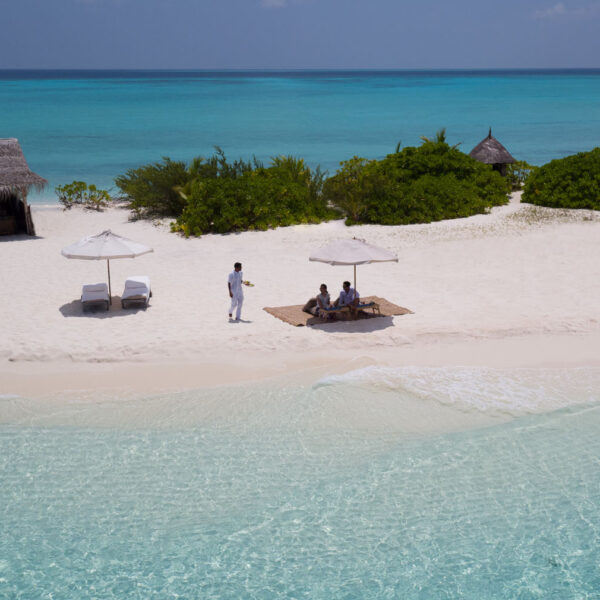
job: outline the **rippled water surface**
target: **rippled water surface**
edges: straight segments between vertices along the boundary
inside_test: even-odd
[[[360,428],[355,413],[359,404],[394,413],[394,398],[401,416],[410,380],[412,397],[427,403],[414,370],[388,379],[384,386],[373,385],[372,373],[312,385],[194,392],[134,402],[138,423],[128,417],[121,425],[99,426],[75,424],[88,409],[96,420],[98,405],[72,404],[59,410],[71,424],[41,425],[22,417],[0,426],[0,598],[9,598],[459,598],[600,598],[600,398],[596,371],[572,371],[573,382],[585,379],[583,387],[550,383],[545,394],[561,397],[570,386],[575,395],[563,408],[542,414],[512,407],[512,418],[502,423],[460,431],[413,433],[397,414],[390,417],[394,425],[375,427],[375,420]],[[509,384],[502,389],[515,391],[519,378],[484,373],[491,405],[499,380]],[[523,399],[547,377],[529,373],[522,382]],[[103,406],[113,414],[130,402],[106,401]],[[458,412],[487,410],[469,403],[458,405]],[[332,405],[341,419],[331,427],[327,414]],[[470,372],[478,392],[482,391],[481,374]],[[3,397],[0,402],[27,405],[27,400]],[[454,388],[467,371],[453,374]],[[428,400],[441,386],[440,372]],[[344,398],[352,407],[350,419],[344,409]],[[144,406],[154,417],[143,421]]]
[[[180,161],[212,154],[214,145],[222,146],[230,159],[257,157],[267,163],[271,156],[293,154],[334,174],[340,162],[356,155],[378,159],[393,151],[398,144],[417,146],[422,135],[431,137],[444,126],[451,144],[462,143],[461,149],[467,153],[493,129],[495,135],[516,158],[540,165],[552,159],[594,148],[600,138],[600,69],[591,70],[435,71],[242,72],[138,71],[0,71],[0,136],[19,138],[31,168],[49,180],[50,186],[45,195],[31,194],[32,201],[56,201],[52,188],[79,178],[103,187],[112,187],[114,178],[128,169],[169,156]]]

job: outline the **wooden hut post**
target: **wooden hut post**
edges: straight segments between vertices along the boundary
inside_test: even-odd
[[[28,235],[32,236],[36,236],[35,228],[31,213],[31,208],[27,201],[27,190],[24,190],[22,194],[22,201],[24,205],[26,226],[26,230]]]

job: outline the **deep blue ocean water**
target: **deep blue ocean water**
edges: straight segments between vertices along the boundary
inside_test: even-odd
[[[114,177],[131,168],[166,156],[184,160],[213,153],[214,146],[220,146],[231,159],[256,157],[264,161],[275,155],[292,154],[333,173],[341,161],[356,155],[377,159],[395,150],[396,144],[419,145],[421,136],[432,136],[444,126],[450,143],[459,143],[467,153],[488,134],[488,127],[516,158],[539,164],[600,145],[600,70],[568,70],[546,71],[511,71],[200,72],[190,71],[0,71],[0,137],[18,137],[31,168],[49,180],[50,186],[43,196],[34,193],[32,200],[54,200],[53,187],[79,178],[103,187],[112,187]]]

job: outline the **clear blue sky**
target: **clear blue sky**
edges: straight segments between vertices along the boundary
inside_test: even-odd
[[[1,35],[0,68],[100,68],[262,69],[337,68],[451,68],[600,67],[600,0],[371,0],[0,0]]]

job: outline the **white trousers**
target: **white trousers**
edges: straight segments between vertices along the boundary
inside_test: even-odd
[[[241,317],[241,311],[244,298],[243,294],[234,292],[231,301],[231,305],[229,310],[229,314],[233,314],[233,310],[237,308],[235,317],[238,321]]]

